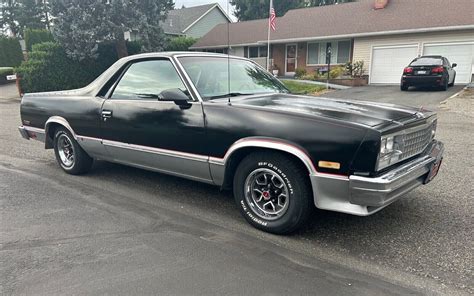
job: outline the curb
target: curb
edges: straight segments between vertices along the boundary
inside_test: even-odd
[[[446,104],[448,100],[452,99],[456,97],[464,91],[468,89],[468,86],[466,86],[456,93],[444,100],[439,103],[441,105]]]

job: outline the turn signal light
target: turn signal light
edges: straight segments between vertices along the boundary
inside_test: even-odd
[[[440,74],[444,72],[444,68],[442,67],[437,67],[435,68],[434,68],[430,71],[433,73],[435,73]]]
[[[405,67],[407,68],[404,68],[404,74],[408,74],[413,73],[413,68],[409,67]]]

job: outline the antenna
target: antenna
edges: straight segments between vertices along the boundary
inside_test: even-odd
[[[228,105],[231,105],[230,92],[231,94],[230,87],[230,44],[230,24],[231,23],[227,22],[227,41],[228,45],[227,50],[227,62],[228,80]],[[230,14],[229,4],[231,0],[227,0],[227,15],[230,16],[229,12]]]

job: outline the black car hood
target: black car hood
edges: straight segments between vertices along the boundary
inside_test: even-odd
[[[304,96],[285,94],[273,94],[269,95],[257,95],[235,98],[231,98],[233,106],[254,107],[303,115],[331,118],[344,121],[371,127],[395,124],[402,125],[408,122],[431,116],[433,112],[425,110],[421,112],[419,109],[409,107],[371,102],[346,100],[318,97]]]

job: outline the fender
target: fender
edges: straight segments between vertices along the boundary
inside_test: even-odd
[[[309,155],[301,148],[297,145],[280,139],[264,137],[246,137],[248,138],[243,138],[237,141],[229,147],[223,158],[210,157],[209,160],[211,174],[216,185],[223,185],[226,171],[229,167],[229,161],[234,153],[243,148],[263,148],[281,151],[289,153],[300,159],[307,169],[309,175],[317,175],[318,173]]]
[[[46,121],[45,126],[45,149],[49,149],[53,148],[53,140],[50,136],[49,138],[49,129],[51,126],[51,124],[58,124],[66,128],[73,136],[75,140],[77,140],[77,136],[67,120],[65,118],[58,116],[52,116]]]

